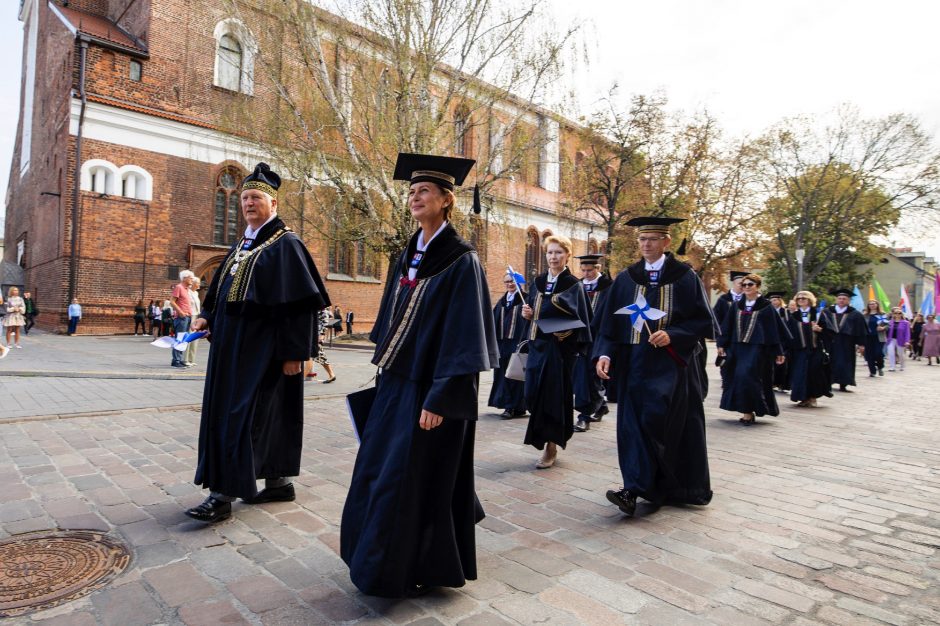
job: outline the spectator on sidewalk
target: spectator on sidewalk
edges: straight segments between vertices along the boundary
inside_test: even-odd
[[[333,318],[334,318],[332,322],[335,334],[337,336],[342,333],[342,328],[343,316],[340,306],[335,306],[333,312]]]
[[[201,312],[201,303],[198,292],[201,284],[199,278],[194,277],[191,282],[190,289],[190,295],[192,310],[192,315],[194,320]],[[193,341],[189,343],[184,356],[184,363],[188,368],[196,365],[195,361],[197,348],[197,342]]]
[[[316,338],[317,343],[312,348],[313,357],[305,364],[305,380],[310,381],[314,380],[316,376],[314,369],[314,364],[320,364],[326,372],[329,378],[323,381],[324,384],[335,382],[336,378],[333,368],[329,361],[324,349],[324,342],[327,322],[332,320],[332,316],[328,308],[323,310],[318,314],[317,319],[318,332]]]
[[[169,300],[165,300],[161,310],[161,336],[168,336],[172,334],[173,328],[173,310]]]
[[[26,307],[25,318],[24,333],[28,335],[30,330],[35,324],[35,317],[40,313],[36,305],[35,300],[32,296],[31,292],[24,292],[24,300]]]
[[[151,299],[148,306],[148,315],[150,322],[149,334],[155,338],[157,338],[161,335],[162,317],[162,310],[158,303]]]
[[[346,327],[346,331],[350,336],[353,332],[354,313],[352,310],[348,310],[345,317]]]
[[[138,326],[141,334],[145,334],[145,323],[147,310],[144,306],[141,298],[136,304],[134,310],[134,335],[138,337]]]
[[[20,295],[18,287],[10,287],[5,306],[6,315],[3,319],[2,324],[5,330],[6,343],[8,347],[11,345],[11,336],[14,336],[14,347],[21,350],[20,339],[20,330],[25,324],[25,314],[26,308],[24,300]]]
[[[922,332],[922,354],[927,357],[927,364],[932,365],[931,359],[933,358],[937,360],[938,365],[940,365],[940,323],[937,322],[934,313],[926,316],[926,320]]]
[[[69,320],[67,333],[70,337],[75,334],[79,323],[82,317],[82,308],[77,298],[73,298],[71,303],[68,308],[68,314]]]
[[[189,329],[192,317],[192,303],[190,293],[190,287],[195,276],[191,270],[182,270],[180,274],[180,282],[174,287],[170,302],[174,312],[173,327],[175,335],[178,341]],[[171,353],[171,367],[186,367],[184,359],[184,352],[173,349]]]

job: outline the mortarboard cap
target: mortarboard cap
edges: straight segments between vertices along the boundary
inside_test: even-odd
[[[413,184],[426,181],[433,182],[444,188],[451,190],[462,185],[467,175],[475,163],[475,160],[471,159],[422,154],[399,153],[393,176],[394,180],[408,181]]]
[[[271,170],[269,165],[263,162],[259,162],[255,167],[253,172],[243,179],[242,185],[242,189],[256,189],[276,199],[278,190],[281,184],[281,179],[279,175]]]
[[[850,297],[852,297],[854,294],[853,290],[846,288],[837,288],[829,292],[830,294],[835,296],[844,295]]]
[[[745,271],[732,270],[729,272],[730,280],[733,281],[742,278],[748,275],[750,273]]]
[[[686,221],[682,218],[658,217],[647,216],[649,217],[637,217],[630,220],[626,224],[629,226],[637,227],[640,232],[656,232],[669,234],[669,226]]]
[[[574,258],[579,260],[581,264],[596,265],[604,255],[600,254],[584,254],[586,255],[575,256]]]
[[[580,284],[563,292],[542,300],[537,325],[542,332],[549,333],[560,332],[585,327],[585,324],[577,317],[578,299]]]
[[[780,291],[771,291],[766,294],[767,299],[768,298],[775,298],[784,299],[785,293],[786,292]]]

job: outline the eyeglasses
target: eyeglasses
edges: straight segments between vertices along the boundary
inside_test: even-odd
[[[665,239],[665,237],[640,237],[636,240],[641,244],[649,242],[655,242],[660,241]]]
[[[743,287],[748,287],[757,286],[757,284],[753,282],[742,282],[741,285]]]

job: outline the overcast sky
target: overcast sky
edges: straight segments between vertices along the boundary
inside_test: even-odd
[[[935,137],[940,136],[940,87],[936,78],[940,67],[940,46],[935,41],[940,18],[940,2],[925,0],[874,1],[870,0],[643,0],[545,0],[561,24],[580,19],[591,62],[570,78],[583,106],[590,106],[616,81],[623,95],[664,91],[674,108],[692,111],[706,106],[732,135],[755,135],[785,115],[823,114],[843,103],[853,103],[868,117],[900,112],[914,113]],[[19,107],[19,79],[0,94],[0,191],[5,194]],[[0,22],[0,53],[10,66],[20,68],[22,55],[22,23],[16,19],[17,2],[4,2]],[[894,243],[924,248],[940,257],[940,235],[913,240],[899,234]]]

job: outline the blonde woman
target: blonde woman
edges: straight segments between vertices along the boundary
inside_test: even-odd
[[[11,346],[11,336],[13,336],[15,341],[14,347],[20,350],[20,330],[25,324],[25,317],[26,307],[25,302],[19,294],[19,289],[16,287],[10,287],[5,307],[6,314],[3,319],[2,324],[5,329],[6,345]]]
[[[567,237],[551,235],[544,241],[544,249],[548,270],[535,278],[528,302],[522,309],[522,317],[531,322],[528,337],[529,354],[526,366],[525,395],[527,408],[531,414],[524,442],[544,452],[535,467],[539,469],[549,468],[556,462],[558,445],[563,448],[574,433],[573,372],[576,357],[589,345],[591,337],[589,329],[591,317],[580,281],[566,267],[572,251],[572,243]],[[550,317],[563,311],[563,319]]]
[[[801,407],[817,407],[817,398],[823,396],[832,397],[828,357],[824,349],[822,334],[828,317],[818,317],[816,307],[817,299],[811,291],[800,291],[795,295],[796,311],[790,316],[789,327],[791,338],[791,354],[790,373],[791,391],[790,398]]]

